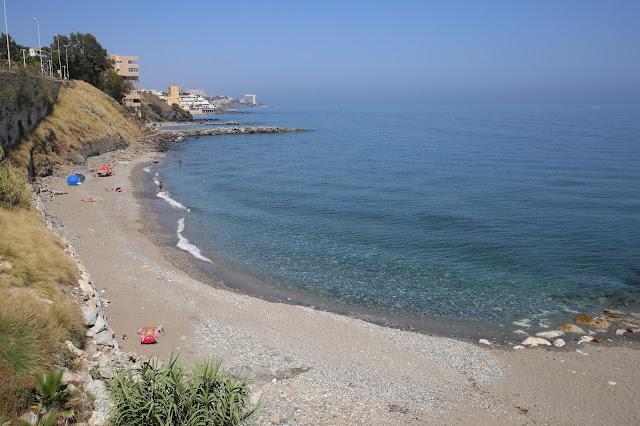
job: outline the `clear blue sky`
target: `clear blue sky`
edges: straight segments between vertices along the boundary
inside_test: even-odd
[[[141,88],[165,90],[170,83],[204,90],[208,93],[240,97],[247,93],[256,93],[258,101],[273,105],[311,101],[335,103],[394,102],[562,102],[596,104],[640,101],[640,0],[443,1],[332,1],[277,0],[217,1],[182,1],[6,0],[9,32],[20,45],[37,46],[37,29],[32,17],[39,17],[43,44],[50,44],[55,33],[68,34],[72,32],[92,33],[109,53],[140,56]]]

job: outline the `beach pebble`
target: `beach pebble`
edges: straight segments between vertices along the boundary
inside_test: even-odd
[[[535,347],[539,345],[551,346],[551,342],[543,338],[535,337],[529,337],[520,344]]]
[[[513,347],[514,350],[518,350],[525,349],[525,347],[521,345],[517,345]]]
[[[479,339],[479,343],[490,346],[493,346],[493,344],[489,341],[486,339]]]
[[[577,349],[576,348],[576,352],[582,355],[588,356],[587,355],[589,354],[581,351],[582,350]]]
[[[529,332],[528,334],[527,332],[523,330],[518,329],[514,331],[513,332],[513,333],[518,335],[529,336]]]
[[[567,322],[565,322],[561,327],[560,325],[559,330],[569,333],[584,334],[585,332],[583,329],[573,324],[571,324]]]
[[[557,347],[561,347],[565,346],[566,342],[562,339],[556,339],[553,343],[554,346]]]
[[[617,329],[616,331],[616,335],[622,335],[627,331],[624,329]]]
[[[582,336],[578,342],[578,344],[590,342],[594,340],[593,337],[585,335],[586,336]]]
[[[565,334],[563,331],[557,330],[551,330],[553,331],[548,331],[536,333],[535,336],[540,337],[547,339],[553,339],[561,336]]]
[[[521,327],[528,328],[532,327],[531,326],[527,321],[526,323],[523,319],[523,321],[514,321],[513,324],[514,325]]]

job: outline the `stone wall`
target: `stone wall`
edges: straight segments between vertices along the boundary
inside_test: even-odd
[[[1,72],[0,77],[0,146],[5,152],[9,152],[18,141],[36,127],[39,122],[50,113],[56,100],[61,82],[28,74],[23,72]]]

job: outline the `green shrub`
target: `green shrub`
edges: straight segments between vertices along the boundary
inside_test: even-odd
[[[213,358],[206,363],[198,363],[191,373],[187,374],[172,355],[169,361],[162,369],[158,369],[156,363],[145,363],[137,378],[130,372],[116,372],[111,384],[111,397],[114,404],[111,420],[116,425],[236,425],[246,422],[255,412],[257,405],[251,406],[248,383],[225,374],[221,360]]]
[[[162,111],[161,107],[155,104],[151,104],[152,103],[148,104],[148,106],[152,111],[159,115],[162,115]]]
[[[8,159],[4,158],[4,152],[2,148],[0,148],[0,206],[8,209],[16,207],[30,207],[31,195],[26,183],[16,172],[13,165]]]

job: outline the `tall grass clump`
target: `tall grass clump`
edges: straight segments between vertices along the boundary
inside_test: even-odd
[[[111,397],[114,404],[111,420],[115,425],[143,425],[147,426],[164,425],[237,425],[248,422],[257,408],[257,404],[252,406],[247,382],[225,374],[221,360],[213,358],[206,362],[198,363],[191,373],[186,372],[172,355],[168,363],[159,369],[155,362],[144,364],[140,372],[135,375],[130,371],[116,373],[111,384]]]
[[[31,200],[31,194],[25,181],[19,176],[11,162],[6,158],[4,158],[4,150],[0,147],[0,207],[7,209],[14,208],[26,208],[30,206]]]

